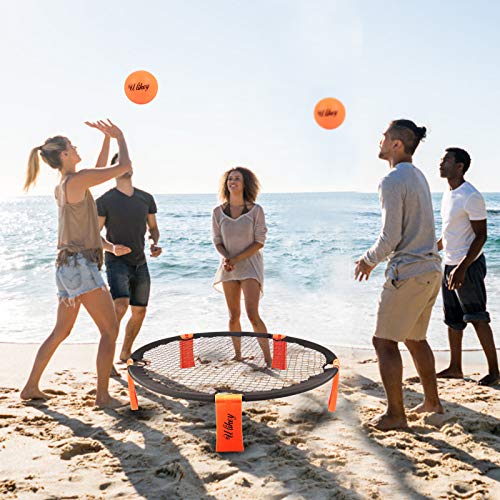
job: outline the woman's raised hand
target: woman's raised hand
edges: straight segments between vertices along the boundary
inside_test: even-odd
[[[107,118],[107,124],[104,120],[99,120],[96,122],[85,122],[85,124],[92,128],[95,128],[111,138],[119,138],[123,136],[123,133],[119,127],[114,124]]]

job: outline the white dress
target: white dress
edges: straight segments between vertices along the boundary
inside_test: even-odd
[[[249,211],[234,219],[226,215],[221,206],[214,208],[212,216],[212,236],[214,245],[223,244],[230,257],[234,257],[242,252],[255,242],[265,243],[267,228],[265,222],[264,210],[256,203]],[[234,269],[230,272],[224,270],[222,258],[213,283],[214,289],[223,293],[222,282],[236,280],[255,279],[259,282],[261,289],[261,295],[263,294],[264,274],[264,267],[262,249],[252,256],[236,264]]]

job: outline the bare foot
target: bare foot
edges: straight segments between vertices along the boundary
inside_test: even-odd
[[[22,390],[20,394],[20,398],[23,400],[36,400],[38,399],[47,400],[51,399],[51,396],[37,388],[33,389],[27,387]]]
[[[241,355],[240,353],[240,355],[236,355],[231,359],[234,361],[243,361],[244,359]]]
[[[372,419],[369,423],[370,426],[374,427],[379,430],[384,431],[396,429],[403,429],[408,427],[407,421],[405,416],[397,416],[397,417],[389,415],[386,412]]]
[[[110,377],[115,378],[121,378],[121,376],[113,365],[111,370]]]
[[[99,400],[96,398],[94,405],[99,408],[104,409],[114,409],[127,406],[128,404],[127,402],[108,396],[108,398],[103,399],[99,399]]]
[[[435,404],[430,404],[424,401],[424,402],[418,405],[410,410],[408,411],[415,413],[436,413],[440,414],[444,413],[443,407],[442,407],[441,403]]]
[[[495,385],[500,382],[500,376],[497,372],[496,374],[489,374],[485,376],[478,381],[478,385],[485,386],[491,386]]]
[[[126,352],[122,351],[120,354],[119,358],[122,363],[126,363],[131,356],[131,352]]]
[[[437,378],[458,379],[463,379],[463,373],[460,371],[449,367],[449,368],[446,369],[441,371],[436,374]]]

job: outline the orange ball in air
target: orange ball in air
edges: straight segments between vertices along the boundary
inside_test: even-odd
[[[131,101],[137,104],[147,104],[155,98],[158,90],[158,83],[155,77],[150,73],[143,70],[132,72],[126,79],[124,87],[125,93]]]
[[[345,118],[345,107],[340,100],[333,98],[324,98],[317,103],[314,110],[314,117],[317,123],[322,127],[329,130],[339,127],[343,122]]]

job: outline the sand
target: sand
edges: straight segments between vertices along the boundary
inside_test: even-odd
[[[140,410],[132,413],[127,407],[111,411],[94,410],[92,406],[95,378],[94,365],[96,345],[63,345],[49,365],[40,387],[52,391],[53,398],[48,402],[21,403],[18,393],[31,367],[37,345],[0,344],[3,356],[0,371],[0,494],[3,498],[38,499],[90,499],[129,498],[165,499],[186,498],[254,499],[400,498],[500,498],[500,387],[484,388],[476,385],[473,380],[439,380],[439,388],[445,409],[445,415],[426,415],[411,418],[409,430],[382,432],[371,429],[365,424],[384,407],[384,395],[373,350],[334,349],[342,364],[339,400],[336,414],[326,411],[330,385],[286,399],[244,404],[244,453],[220,454],[215,452],[215,409],[213,405],[161,397],[138,388]],[[411,362],[405,352],[405,404],[411,408],[422,400],[422,391]],[[476,379],[485,372],[482,352],[465,353],[464,366],[467,376]],[[111,381],[112,395],[127,399],[125,371],[121,367],[122,379]],[[448,353],[437,353],[437,368],[445,367]]]

